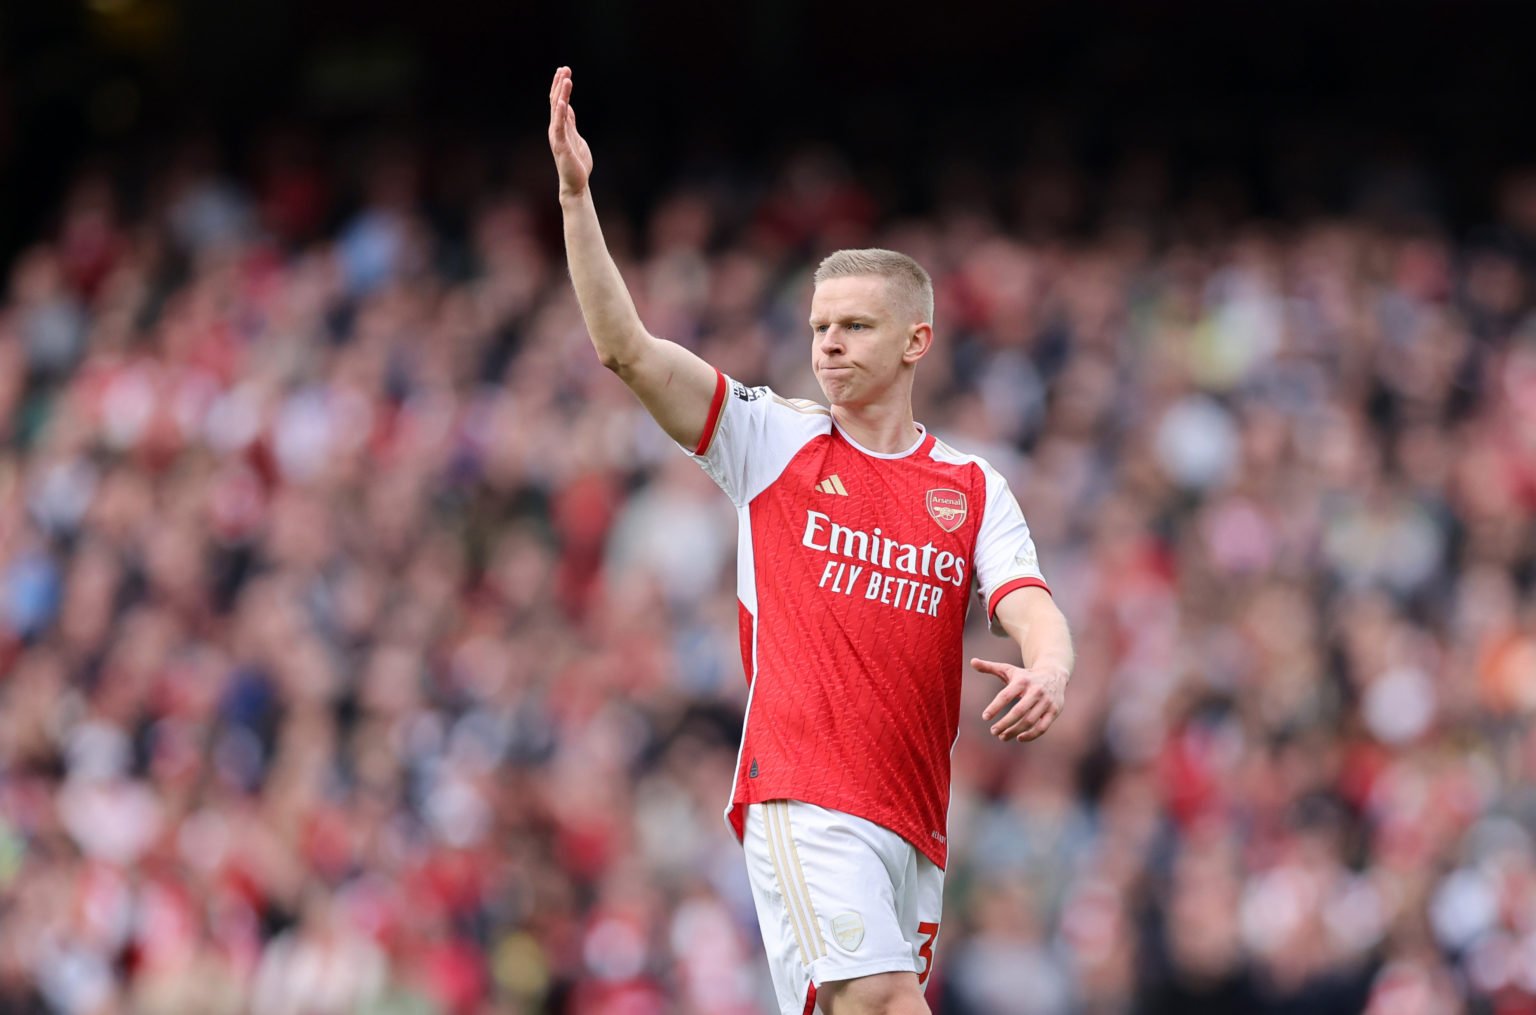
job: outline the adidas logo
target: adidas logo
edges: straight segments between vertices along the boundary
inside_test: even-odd
[[[848,492],[839,478],[835,473],[817,484],[816,489],[821,492],[835,494],[844,496],[848,496]]]

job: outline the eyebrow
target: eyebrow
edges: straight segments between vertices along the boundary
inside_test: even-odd
[[[850,314],[831,319],[839,323],[874,323],[879,319],[873,314]],[[808,323],[812,326],[829,321],[830,319],[812,316]]]

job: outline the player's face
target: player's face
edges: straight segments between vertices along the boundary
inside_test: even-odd
[[[907,320],[890,297],[888,281],[880,277],[860,277],[831,278],[817,285],[813,295],[810,319],[813,338],[811,365],[824,394],[831,404],[854,406],[875,402],[887,393],[900,376],[916,322]]]

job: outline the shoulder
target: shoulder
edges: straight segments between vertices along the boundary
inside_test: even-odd
[[[766,386],[749,386],[726,375],[721,376],[726,376],[729,396],[739,401],[751,403],[766,397],[773,397],[773,392]]]
[[[948,465],[964,468],[974,468],[984,477],[989,486],[1001,480],[1001,473],[982,455],[960,451],[950,444],[935,437],[929,455],[932,460]]]
[[[733,379],[728,379],[728,391],[731,398],[744,403],[761,403],[764,408],[785,408],[804,414],[831,415],[828,408],[810,400],[784,397],[766,385],[750,386]]]
[[[976,465],[986,468],[992,468],[981,456],[960,451],[944,441],[935,436],[929,455],[933,460],[952,465]]]
[[[969,472],[977,484],[977,491],[990,497],[1010,488],[1010,484],[1002,471],[983,455],[959,450],[952,445],[935,437],[929,456],[934,461]]]
[[[777,460],[775,456],[793,452],[818,436],[831,431],[831,415],[827,408],[809,400],[785,398],[766,385],[750,386],[728,378],[725,405],[720,413],[725,442],[731,446],[767,448],[771,453],[769,461]]]
[[[779,407],[791,410],[806,415],[817,415],[830,418],[830,410],[826,407],[808,399],[786,398],[775,394],[771,396]]]

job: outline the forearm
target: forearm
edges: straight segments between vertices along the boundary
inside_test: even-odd
[[[1073,650],[1066,620],[1046,590],[1034,586],[1018,589],[1005,596],[996,608],[995,619],[1021,650],[1023,668],[973,658],[971,667],[1002,679],[1005,685],[983,713],[984,720],[995,721],[991,733],[1001,739],[1033,740],[1047,731],[1062,708],[1073,663]]]
[[[561,195],[565,242],[570,275],[590,338],[602,364],[621,375],[637,361],[646,343],[653,340],[644,327],[617,266],[607,249],[590,191],[585,189],[576,195]]]
[[[1075,655],[1067,622],[1058,609],[1036,611],[1027,627],[1016,640],[1019,645],[1024,666],[1030,669],[1055,669],[1069,676],[1074,665]]]
[[[1019,647],[1024,667],[1033,670],[1050,669],[1070,676],[1075,657],[1067,621],[1048,592],[1037,588],[1026,588],[1012,594],[1000,603],[997,612],[998,622]]]
[[[593,164],[590,149],[576,128],[574,111],[569,105],[572,83],[569,67],[557,69],[550,91],[551,117],[548,137],[560,179],[560,195],[569,272],[587,330],[601,362],[621,378],[670,437],[686,447],[700,446],[714,410],[723,402],[722,374],[682,346],[651,336],[645,329],[619,271],[606,246],[588,184]]]

